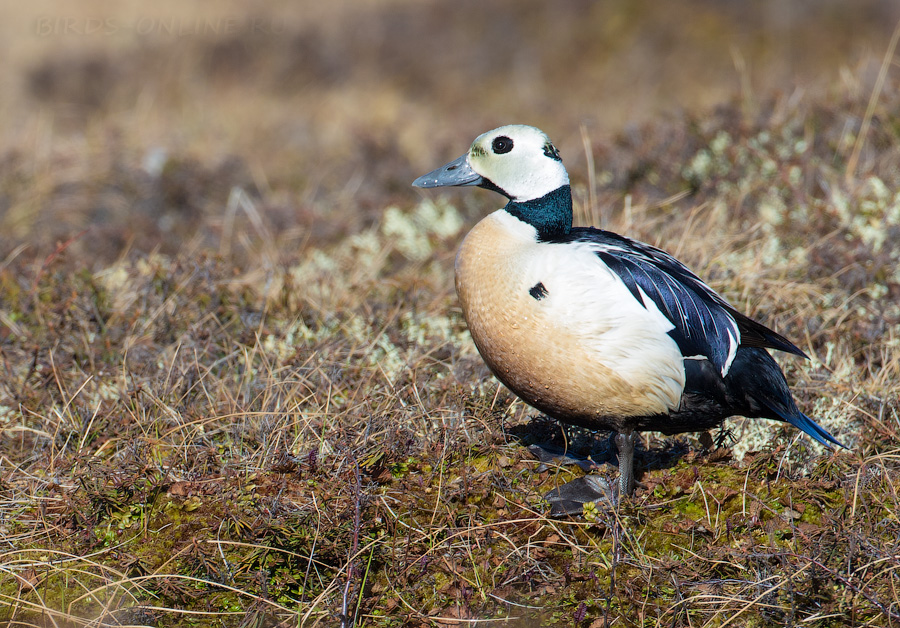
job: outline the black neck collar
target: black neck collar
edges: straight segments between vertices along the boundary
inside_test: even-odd
[[[528,201],[520,202],[510,200],[504,209],[513,216],[533,226],[537,230],[539,240],[547,240],[567,235],[571,229],[573,217],[571,191],[569,185],[564,185],[542,197]]]

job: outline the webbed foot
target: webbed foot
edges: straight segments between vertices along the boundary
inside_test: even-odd
[[[619,496],[617,483],[610,484],[605,478],[594,474],[590,474],[576,479],[546,493],[544,497],[551,505],[550,516],[580,515],[583,511],[583,505],[592,502],[605,506],[615,507],[618,503]]]
[[[552,466],[566,466],[573,465],[577,466],[587,473],[599,467],[604,460],[597,461],[591,458],[576,455],[570,452],[565,451],[539,445],[533,444],[528,447],[530,454],[541,462],[537,469],[539,473],[545,471]]]
[[[634,492],[635,484],[633,467],[634,449],[637,436],[633,431],[615,434],[614,439],[618,450],[617,455],[620,474],[617,482],[611,483],[599,475],[590,474],[574,480],[547,493],[544,498],[551,504],[551,516],[578,515],[582,513],[584,504],[594,502],[600,505],[614,507],[618,505],[620,497],[628,497]]]

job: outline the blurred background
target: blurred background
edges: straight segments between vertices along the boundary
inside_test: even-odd
[[[700,120],[717,106],[726,105],[750,115],[774,104],[837,92],[858,108],[871,91],[900,10],[897,0],[672,0],[662,3],[645,0],[495,0],[403,0],[308,2],[267,1],[133,2],[34,0],[0,7],[0,260],[28,244],[37,255],[90,227],[89,235],[71,242],[101,263],[124,255],[220,244],[223,212],[235,187],[247,193],[271,238],[284,250],[310,242],[327,243],[373,224],[389,204],[412,205],[418,197],[408,184],[416,176],[461,154],[478,133],[506,122],[542,126],[561,149],[576,183],[585,179],[588,152],[601,160],[612,145],[648,145],[646,125],[689,113]]]
[[[311,614],[334,626],[351,596],[373,626],[384,607],[406,626],[432,626],[431,617],[484,618],[546,609],[560,625],[594,626],[612,611],[627,625],[723,625],[744,613],[746,625],[827,625],[836,616],[862,626],[897,614],[900,373],[900,66],[887,52],[900,18],[900,0],[262,0],[6,0],[0,6],[0,540],[13,549],[0,556],[0,625],[34,611],[33,625],[92,625],[124,606],[114,625],[145,625],[166,607],[215,614],[219,625],[274,626],[238,610],[278,599],[287,625],[298,626]],[[709,449],[713,439],[648,441],[641,454],[653,515],[626,517],[634,535],[573,526],[585,547],[610,548],[588,562],[561,527],[542,525],[533,508],[561,475],[531,471],[510,427],[585,454],[604,437],[568,440],[499,387],[474,349],[453,290],[453,255],[462,232],[502,200],[490,191],[412,189],[412,179],[461,155],[478,134],[507,122],[538,125],[555,141],[570,171],[577,222],[610,227],[673,252],[744,312],[787,335],[814,359],[782,361],[798,405],[854,450],[832,458],[797,431],[766,421],[729,421],[715,445],[741,440],[731,453]],[[197,625],[198,616],[168,614],[158,625]],[[61,610],[91,619],[65,624]],[[709,464],[733,456],[747,465]]]

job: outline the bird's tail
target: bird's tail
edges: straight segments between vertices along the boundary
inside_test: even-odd
[[[768,408],[780,418],[785,421],[796,427],[820,443],[828,447],[833,449],[835,445],[847,449],[847,447],[841,443],[811,418],[799,411],[794,404],[789,404],[795,407],[792,412],[781,404],[764,399],[757,399],[764,403]]]
[[[846,447],[812,419],[799,410],[792,396],[783,373],[766,349],[742,346],[738,351],[731,368],[727,382],[730,388],[730,393],[747,404],[748,416],[752,416],[782,420],[796,427],[826,447]]]

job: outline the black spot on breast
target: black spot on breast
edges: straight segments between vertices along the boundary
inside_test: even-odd
[[[540,282],[529,289],[529,293],[535,300],[540,300],[548,295],[548,292],[542,282]]]

